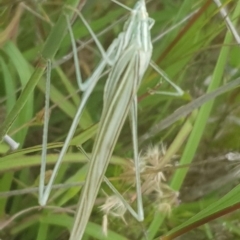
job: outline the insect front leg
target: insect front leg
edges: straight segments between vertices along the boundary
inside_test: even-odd
[[[43,150],[41,164],[41,169],[39,189],[39,203],[41,206],[45,206],[49,197],[52,187],[58,171],[62,162],[63,158],[68,150],[69,144],[75,132],[82,114],[84,108],[87,102],[87,101],[101,76],[107,64],[107,60],[103,59],[95,70],[91,77],[89,78],[83,84],[79,68],[79,64],[77,54],[77,50],[73,33],[71,27],[70,21],[66,18],[68,25],[68,29],[70,33],[74,56],[74,60],[76,71],[77,80],[80,90],[84,91],[81,102],[78,109],[68,133],[63,146],[61,150],[58,158],[49,181],[46,188],[44,184],[46,164],[47,134],[47,130],[44,130],[43,139]],[[122,38],[117,38],[119,39],[115,39],[108,49],[106,55],[114,61],[116,61],[116,57],[120,54],[120,50],[119,52],[118,47],[123,45],[118,40]],[[44,126],[48,124],[48,122],[46,119]],[[47,107],[45,107],[46,112]]]

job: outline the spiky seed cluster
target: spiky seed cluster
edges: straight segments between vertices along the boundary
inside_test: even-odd
[[[161,191],[158,192],[159,195],[158,196],[156,202],[156,206],[159,211],[167,215],[168,217],[171,213],[173,205],[174,206],[180,205],[179,204],[179,192],[175,191],[168,186],[167,184],[163,183],[161,185]]]
[[[109,215],[120,218],[123,220],[125,224],[127,224],[125,218],[124,220],[124,215],[126,211],[126,209],[124,205],[117,195],[113,195],[111,196],[107,196],[106,202],[101,206],[100,205],[100,210],[104,212],[103,221],[102,225],[103,231],[104,234],[107,235],[108,223],[108,217]]]
[[[157,207],[160,211],[165,213],[170,214],[171,210],[174,205],[178,204],[178,192],[173,191],[166,183],[166,178],[162,170],[163,168],[171,165],[164,163],[163,159],[166,152],[166,148],[162,143],[161,147],[157,146],[157,145],[149,147],[143,155],[139,158],[140,165],[140,169],[142,181],[142,192],[144,195],[157,194],[156,203]],[[130,163],[125,170],[123,176],[124,176],[124,180],[131,184],[135,184],[135,177],[134,179],[135,170],[134,163],[131,159]]]
[[[158,184],[159,185],[162,181],[166,181],[166,179],[164,173],[161,171],[160,170],[164,167],[162,163],[162,160],[164,156],[166,151],[164,146],[162,145],[161,149],[160,150],[158,146],[149,147],[146,152],[142,157],[143,160],[146,164],[145,173],[149,172],[148,174],[144,174],[142,178],[146,181],[144,182],[150,182],[157,191],[159,188]]]
[[[166,177],[161,169],[170,165],[163,162],[163,159],[166,152],[165,146],[163,144],[160,149],[158,146],[153,146],[149,147],[143,155],[139,159],[139,167],[141,175],[142,183],[142,193],[145,195],[150,195],[154,194],[157,196],[155,201],[155,205],[158,210],[167,215],[171,214],[172,207],[179,204],[178,196],[179,198],[179,193],[175,191],[168,186],[166,182]],[[107,231],[108,221],[108,216],[111,215],[117,217],[119,217],[126,223],[124,216],[126,209],[123,203],[116,195],[107,197],[106,203],[99,208],[104,212],[103,223],[103,231],[106,235]],[[123,179],[129,184],[135,184],[135,168],[133,160],[130,160],[128,165],[125,169],[122,175]],[[135,201],[136,195],[134,195],[131,199],[131,201]]]
[[[127,163],[124,167],[123,174],[122,173],[121,177],[125,183],[132,185],[135,185],[136,180],[135,177],[135,165],[133,160],[132,159],[128,159],[128,165]],[[142,158],[139,155],[139,172],[141,173],[145,172],[146,168],[146,161]]]
[[[143,183],[142,186],[142,190],[143,194],[148,195],[155,193],[157,196],[155,204],[156,204],[158,210],[168,215],[171,213],[171,208],[179,203],[178,199],[179,193],[174,191],[168,186],[166,182],[166,178],[162,170],[165,166],[166,167],[171,165],[164,163],[163,159],[166,152],[166,148],[163,144],[160,148],[156,146],[149,147],[145,153],[142,157],[144,163],[145,162],[146,166],[145,170],[145,174],[142,174]]]

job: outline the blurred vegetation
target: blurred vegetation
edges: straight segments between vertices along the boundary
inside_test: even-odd
[[[63,15],[65,1],[59,0],[40,1],[34,0],[16,1],[0,0],[0,78],[0,122],[2,126],[14,107],[19,111],[14,113],[18,116],[7,133],[21,144],[21,150],[11,153],[6,144],[1,143],[0,178],[0,239],[35,239],[39,240],[67,239],[74,219],[74,210],[78,201],[81,185],[69,188],[63,187],[53,190],[47,209],[39,209],[36,189],[38,185],[43,123],[43,113],[45,97],[45,66],[46,58],[51,58],[53,66],[51,81],[51,115],[49,125],[48,166],[49,175],[73,119],[81,98],[81,94],[77,86],[73,59],[68,57],[72,50],[70,39],[65,27],[54,36],[56,42],[47,40],[58,19]],[[162,157],[167,163],[155,167],[164,174],[170,191],[179,191],[179,201],[164,203],[154,191],[144,195],[144,203],[145,219],[143,223],[137,222],[129,213],[125,214],[126,224],[119,218],[109,217],[108,236],[103,235],[101,226],[103,214],[98,208],[106,201],[106,193],[111,196],[111,192],[104,183],[98,197],[84,239],[152,239],[164,235],[218,200],[239,184],[237,161],[229,162],[225,155],[233,151],[237,157],[240,146],[240,130],[239,87],[218,97],[201,109],[178,121],[166,129],[155,134],[140,144],[141,155],[151,146],[165,146],[166,153]],[[240,49],[227,27],[215,3],[210,0],[191,1],[187,0],[163,0],[159,1],[147,1],[148,15],[156,21],[151,31],[153,43],[153,61],[167,73],[169,77],[185,91],[184,97],[175,97],[152,94],[148,90],[173,90],[150,66],[138,91],[138,133],[140,138],[159,122],[180,107],[224,84],[239,77]],[[67,184],[84,181],[86,173],[86,158],[77,146],[82,144],[87,153],[91,151],[101,114],[106,76],[103,76],[91,96],[57,177],[56,184]],[[75,7],[82,8],[81,12],[93,29],[105,50],[122,30],[124,22],[129,14],[127,10],[108,0],[99,1],[93,0],[78,1]],[[124,173],[128,168],[132,153],[130,128],[128,120],[123,128],[106,175],[127,200],[131,201],[135,193],[134,187],[131,181],[123,181]],[[235,210],[228,214],[190,231],[178,239],[239,239],[239,212]],[[80,67],[83,79],[87,79],[98,65],[101,56],[91,36],[81,21],[70,11],[73,21],[73,30],[78,46],[82,46],[79,52]],[[223,1],[231,19],[239,31],[239,2],[233,0]],[[16,102],[30,78],[36,80],[24,103],[23,109]],[[121,0],[125,5],[131,8],[136,4],[134,0]],[[177,162],[186,166],[176,169]],[[23,193],[15,190],[33,190]],[[1,136],[7,128],[3,127]],[[182,24],[176,25],[188,17]]]

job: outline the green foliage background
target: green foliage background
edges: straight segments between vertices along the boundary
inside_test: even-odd
[[[39,210],[36,191],[20,194],[14,190],[35,189],[38,184],[42,136],[44,99],[45,99],[45,74],[46,60],[51,58],[53,65],[51,83],[51,116],[49,125],[48,164],[49,173],[65,138],[81,98],[76,82],[75,71],[72,58],[65,60],[65,56],[71,52],[70,38],[66,31],[65,12],[75,19],[73,26],[74,35],[82,49],[79,54],[81,72],[84,79],[90,76],[102,58],[91,36],[81,21],[75,18],[73,12],[63,6],[70,5],[75,7],[84,1],[64,1],[60,0],[42,1],[13,1],[1,0],[0,5],[1,14],[0,19],[0,58],[1,136],[7,132],[22,145],[20,150],[10,154],[6,145],[1,143],[0,173],[0,192],[1,239],[67,239],[71,228],[81,186],[54,190],[48,203],[48,208]],[[150,239],[167,234],[171,230],[185,222],[202,210],[207,209],[201,218],[239,202],[238,189],[230,192],[238,184],[239,178],[235,165],[225,159],[225,154],[239,151],[240,144],[239,133],[239,88],[222,95],[187,117],[181,119],[163,131],[157,132],[140,144],[140,149],[143,153],[150,145],[159,145],[163,142],[167,147],[165,162],[178,161],[183,164],[193,163],[191,168],[185,167],[178,170],[169,167],[165,173],[169,184],[173,189],[180,192],[181,203],[173,208],[171,215],[165,218],[163,213],[159,212],[156,198],[153,194],[144,197],[145,219],[143,223],[139,223],[126,213],[127,225],[120,219],[109,217],[109,231],[107,237],[103,235],[101,225],[103,215],[98,206],[104,203],[106,196],[101,190],[87,228],[85,239]],[[151,31],[153,43],[153,59],[159,67],[165,71],[171,79],[185,91],[185,96],[177,98],[149,93],[149,89],[162,90],[172,90],[164,80],[158,85],[160,78],[150,67],[139,90],[138,129],[140,138],[159,122],[180,107],[232,80],[239,76],[240,50],[213,1],[162,0],[147,2],[148,15],[156,21]],[[103,102],[102,98],[106,75],[99,82],[88,103],[55,183],[83,182],[86,174],[86,158],[75,146],[83,144],[84,149],[90,153],[100,118]],[[86,0],[82,13],[97,35],[105,50],[122,30],[124,21],[129,14],[127,10],[108,0],[101,1]],[[127,121],[121,134],[106,176],[113,180],[114,185],[129,199],[135,192],[130,183],[123,183],[121,175],[132,156],[130,128]],[[181,239],[219,239],[224,236],[228,239],[239,239],[239,211],[232,211],[232,213],[204,225],[185,234]],[[229,16],[239,30],[240,5],[237,0],[221,1],[228,10]],[[195,11],[193,16],[159,39],[160,34],[169,30]],[[121,1],[130,8],[134,6],[135,0]],[[102,189],[110,195],[110,191],[104,184]],[[216,205],[219,199],[225,202],[222,206]],[[221,198],[230,191],[227,198]],[[22,98],[18,98],[23,90]]]

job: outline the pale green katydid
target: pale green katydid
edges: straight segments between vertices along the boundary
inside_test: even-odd
[[[79,14],[83,21],[94,38],[102,54],[103,58],[99,65],[90,78],[82,84],[81,75],[78,69],[78,63],[75,44],[68,19],[67,18],[74,51],[74,56],[76,68],[76,72],[79,88],[84,91],[81,103],[79,107],[54,169],[51,177],[46,187],[44,185],[46,159],[46,152],[43,151],[40,183],[39,192],[39,202],[42,206],[46,205],[53,183],[63,158],[67,150],[70,141],[77,127],[82,111],[100,76],[107,65],[111,66],[104,93],[104,104],[102,114],[99,125],[99,130],[94,145],[88,173],[84,186],[82,190],[73,228],[70,239],[81,239],[102,181],[104,179],[112,190],[117,194],[134,217],[140,221],[142,221],[144,217],[142,205],[141,190],[138,156],[137,135],[137,91],[144,74],[150,63],[152,52],[152,47],[150,35],[150,30],[153,25],[154,21],[148,17],[144,0],[139,0],[133,9],[129,18],[125,24],[124,29],[113,42],[105,53],[93,32],[81,15]],[[104,176],[107,167],[117,140],[121,130],[129,111],[131,121],[133,144],[134,158],[136,173],[136,181],[138,213],[136,214],[132,209]],[[177,90],[177,93],[159,92],[170,95],[182,95],[182,90],[169,80],[165,79]],[[46,148],[47,123],[44,131],[43,148]],[[164,74],[152,63],[153,68],[162,75]],[[46,107],[46,119],[48,109]],[[45,119],[46,124],[49,120]]]

